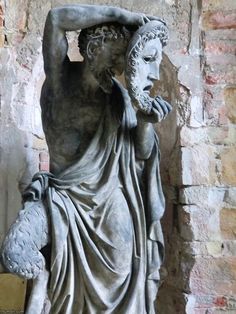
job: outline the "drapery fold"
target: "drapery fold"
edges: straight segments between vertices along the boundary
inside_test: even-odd
[[[132,131],[136,124],[136,117],[126,91],[118,82],[114,81],[115,93],[120,95],[119,103],[113,102],[107,105],[96,134],[81,159],[56,176],[50,173],[37,173],[31,185],[25,192],[25,197],[31,197],[34,201],[44,195],[50,219],[51,245],[52,249],[51,256],[49,291],[49,298],[52,305],[50,313],[74,314],[78,313],[89,314],[101,313],[142,314],[149,313],[147,304],[150,300],[146,283],[150,280],[158,286],[159,276],[159,269],[163,259],[163,238],[160,221],[164,211],[164,199],[160,181],[158,140],[156,136],[152,153],[149,159],[143,162],[141,167],[136,159]]]

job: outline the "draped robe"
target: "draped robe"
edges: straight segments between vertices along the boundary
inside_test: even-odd
[[[45,195],[45,201],[50,219],[51,245],[51,254],[50,277],[48,292],[52,307],[50,313],[77,314],[109,313],[136,314],[154,313],[147,303],[155,300],[155,294],[159,281],[159,269],[163,259],[163,238],[160,221],[164,211],[164,200],[161,184],[159,169],[159,153],[157,136],[150,156],[147,160],[141,161],[136,158],[133,132],[137,122],[135,113],[126,90],[116,81],[114,81],[115,101],[107,105],[96,133],[83,156],[75,163],[56,176],[49,173],[38,173],[34,178],[30,189],[31,193],[40,188]],[[153,288],[154,294],[150,297],[149,283]]]

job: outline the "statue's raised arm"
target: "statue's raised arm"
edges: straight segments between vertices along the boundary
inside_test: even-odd
[[[134,13],[117,7],[89,5],[70,5],[51,9],[48,14],[45,25],[43,40],[43,51],[45,72],[48,79],[48,83],[53,85],[51,86],[56,92],[60,86],[60,78],[63,66],[67,59],[68,43],[66,37],[66,31],[75,31],[91,27],[95,25],[112,22],[127,25],[132,25],[137,27],[145,23],[147,19],[145,15],[140,13]]]

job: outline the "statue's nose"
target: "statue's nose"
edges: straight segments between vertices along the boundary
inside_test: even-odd
[[[150,67],[149,76],[148,75],[149,79],[154,80],[159,80],[160,78],[160,73],[159,64],[155,63],[152,63]]]

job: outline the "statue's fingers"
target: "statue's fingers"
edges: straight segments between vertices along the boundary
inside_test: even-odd
[[[153,112],[156,112],[154,113],[158,112],[160,114],[161,118],[162,120],[165,114],[165,112],[161,105],[161,102],[156,100],[157,99],[155,99],[152,104],[152,108]]]
[[[156,101],[160,103],[164,103],[167,108],[168,108],[168,112],[170,112],[172,110],[172,106],[160,96],[156,96],[155,99]]]
[[[168,109],[168,113],[169,112],[172,110],[172,106],[166,101],[164,101],[165,104]]]
[[[153,120],[154,118],[155,122],[160,122],[163,118],[163,111],[159,108],[157,108],[153,107],[151,113],[152,111]]]
[[[160,103],[160,105],[162,109],[164,114],[163,113],[163,118],[167,118],[165,117],[167,116],[169,112],[168,108],[165,103],[164,101]]]
[[[159,21],[165,25],[166,25],[166,22],[162,19],[160,17],[149,15],[147,15],[147,16],[150,21],[154,20]]]
[[[144,16],[143,18],[145,22],[146,23],[150,22],[149,16],[145,15]]]
[[[141,13],[142,25],[143,25],[151,21],[150,20],[147,16],[148,15],[142,14]]]

